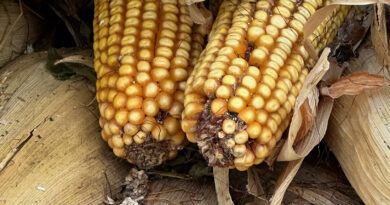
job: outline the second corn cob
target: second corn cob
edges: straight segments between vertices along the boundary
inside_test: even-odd
[[[142,168],[150,168],[176,156],[179,149],[185,145],[186,141],[184,133],[181,129],[180,123],[181,113],[183,109],[185,82],[201,51],[203,43],[203,36],[198,32],[189,15],[188,7],[183,0],[95,0],[94,33],[94,65],[98,79],[96,84],[100,115],[99,123],[102,128],[101,135],[117,156],[122,157]]]
[[[186,134],[189,141],[197,143],[202,154],[211,166],[229,167],[244,170],[253,165],[261,163],[269,154],[279,140],[289,124],[291,112],[298,94],[308,73],[308,68],[314,64],[303,46],[302,35],[303,26],[311,15],[319,8],[331,2],[330,1],[314,0],[280,0],[274,1],[262,0],[258,1],[248,0],[228,0],[223,2],[210,34],[208,45],[202,53],[200,58],[187,82],[184,103],[185,108],[182,114],[182,127]],[[317,52],[324,48],[335,36],[339,27],[348,12],[348,6],[339,6],[317,29],[310,38]]]

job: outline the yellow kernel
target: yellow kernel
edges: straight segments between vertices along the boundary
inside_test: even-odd
[[[257,90],[256,93],[260,95],[266,99],[271,95],[271,89],[267,86],[269,85],[264,84],[260,84],[257,86]]]
[[[256,121],[259,122],[259,123],[264,125],[266,122],[268,118],[268,112],[267,112],[264,110],[258,110],[256,113]]]
[[[129,96],[142,96],[143,93],[142,88],[141,86],[137,84],[132,84],[134,85],[130,85],[126,88],[125,93]]]
[[[260,136],[257,138],[256,139],[257,142],[261,144],[265,144],[272,138],[272,134],[271,130],[267,127],[263,127],[263,129]]]
[[[122,137],[119,135],[114,135],[112,138],[112,142],[114,146],[114,147],[118,148],[122,148],[124,145],[124,143]]]
[[[264,63],[268,56],[268,53],[262,49],[257,48],[253,50],[250,56],[249,63],[251,65],[260,65]]]
[[[242,79],[241,84],[247,88],[252,91],[255,90],[255,89],[257,85],[255,78],[251,77],[253,76],[248,75],[246,77],[245,75]]]
[[[246,102],[240,97],[234,96],[230,98],[228,102],[228,109],[229,111],[238,113],[246,107]]]
[[[144,112],[140,109],[135,109],[131,111],[130,110],[129,117],[129,122],[133,124],[138,125],[142,123],[145,117],[145,116]]]
[[[144,91],[143,92],[145,97],[149,98],[153,98],[153,97],[157,96],[157,93],[158,95],[160,89],[159,88],[157,84],[158,83],[152,82],[147,83],[144,87]]]
[[[196,143],[197,141],[196,142],[196,137],[195,133],[186,133],[187,140],[192,143]]]
[[[145,117],[143,124],[141,126],[141,130],[145,132],[146,133],[148,133],[152,131],[152,129],[156,123],[156,120],[152,117],[146,116],[148,117]]]
[[[128,121],[128,114],[127,110],[126,110],[120,109],[122,110],[117,111],[115,115],[115,121],[121,126],[127,125],[126,124]]]
[[[241,119],[246,123],[250,123],[254,121],[255,119],[255,109],[251,107],[247,107],[241,111],[238,116]]]
[[[145,141],[147,136],[145,132],[141,131],[137,132],[133,137],[134,142],[138,143],[136,144],[141,144]]]
[[[183,144],[183,143],[185,139],[185,134],[182,132],[177,132],[177,133],[171,136],[170,139],[172,144],[177,146]]]
[[[136,78],[135,78],[138,83],[142,85],[144,85],[151,81],[151,78],[149,74],[145,72],[139,72],[138,74],[137,72]]]
[[[184,108],[183,104],[177,101],[174,101],[169,111],[169,113],[172,117],[177,118],[181,118],[181,115],[184,109]]]
[[[114,108],[118,109],[121,108],[125,107],[126,105],[127,100],[127,96],[123,93],[118,93],[115,97],[113,101],[113,104]]]
[[[166,129],[168,134],[172,135],[178,132],[180,128],[180,124],[178,120],[172,117],[168,117],[164,120],[163,124]]]
[[[131,76],[130,76],[124,75],[126,76],[121,76],[117,79],[116,84],[116,88],[121,91],[125,91],[128,86],[130,85],[133,80]]]
[[[104,110],[104,113],[101,113],[106,120],[110,120],[114,117],[115,113],[115,109],[111,106],[107,106]]]
[[[284,90],[277,88],[279,89],[277,89],[273,91],[273,96],[281,103],[279,104],[283,104],[287,99],[287,96]]]
[[[131,135],[124,134],[126,135],[123,136],[123,140],[124,144],[129,145],[131,145],[133,141],[133,139]]]
[[[244,156],[246,152],[246,146],[242,144],[240,145],[235,145],[233,149],[233,154],[236,158]]]
[[[251,98],[251,93],[247,88],[243,87],[242,87],[241,86],[237,88],[235,92],[235,95],[241,97],[246,101],[248,102]]]
[[[249,42],[254,43],[261,35],[265,34],[265,33],[264,29],[258,26],[251,26],[248,30],[247,34],[247,38]]]
[[[222,130],[227,134],[232,134],[234,133],[236,128],[236,124],[233,120],[227,119],[226,118],[223,122],[222,126]]]
[[[238,133],[234,135],[234,140],[236,144],[245,144],[248,140],[248,134],[247,132],[243,130],[244,131],[239,131]]]
[[[128,97],[126,105],[126,107],[128,110],[137,109],[142,107],[142,104],[143,98],[138,96],[130,96],[132,97]]]
[[[231,87],[230,86],[222,85],[221,86],[220,85],[216,91],[216,95],[219,99],[220,98],[228,99],[231,95],[233,91]]]
[[[131,136],[135,135],[138,131],[138,127],[136,125],[129,123],[127,123],[124,127],[124,129],[123,127],[125,133]]]
[[[150,73],[153,80],[156,81],[161,81],[161,80],[169,78],[170,73],[169,72],[167,69],[161,68],[153,68]]]
[[[216,115],[220,115],[224,114],[227,110],[227,103],[225,99],[217,98],[213,100],[211,104],[211,111]]]
[[[211,96],[209,95],[214,95],[217,88],[218,88],[219,84],[219,82],[217,80],[213,79],[207,79],[205,82],[203,89],[203,91],[206,93],[204,94]]]
[[[267,126],[271,131],[273,134],[276,133],[276,132],[278,128],[278,126],[275,120],[271,117],[272,118],[269,118],[267,122]]]
[[[268,156],[269,152],[269,150],[267,146],[267,145],[257,143],[253,143],[252,147],[254,151],[256,157],[262,159],[263,159]]]
[[[189,103],[189,104],[185,106],[184,113],[187,117],[192,117],[192,116],[200,114],[203,110],[204,109],[204,105],[196,103]]]
[[[232,75],[225,75],[222,79],[222,84],[226,85],[231,86],[235,85],[237,82],[236,78]]]
[[[111,133],[115,135],[116,134],[120,134],[121,130],[121,128],[115,123],[116,122],[112,120],[112,121],[109,122],[108,125],[109,128]]]
[[[162,90],[163,91],[164,91],[170,94],[173,94],[176,90],[176,85],[174,81],[169,79],[165,79],[167,80],[163,80],[160,82],[160,86]]]
[[[247,131],[249,136],[251,139],[255,139],[259,137],[261,134],[262,130],[262,126],[257,122],[252,122],[248,124],[247,127],[246,131]]]
[[[161,125],[158,125],[158,124],[154,126],[151,133],[152,133],[152,137],[158,141],[161,141],[165,139],[167,135],[167,131],[165,127]]]
[[[260,109],[264,107],[265,103],[264,99],[262,99],[264,98],[258,95],[253,95],[249,104],[251,106],[255,108],[256,109]]]
[[[113,153],[118,157],[124,157],[125,155],[124,149],[122,148],[118,148],[114,147],[113,149]]]
[[[159,106],[157,102],[153,99],[148,98],[144,100],[142,104],[142,108],[145,113],[145,115],[150,116],[154,117],[153,116],[157,115],[157,114],[159,111]]]
[[[255,41],[256,46],[262,46],[267,48],[271,48],[274,44],[274,38],[273,40],[272,36],[266,34],[261,36],[256,40],[256,43]]]
[[[268,101],[265,106],[265,110],[269,112],[276,112],[280,106],[280,104],[278,100],[274,98],[272,98],[269,100]]]
[[[276,27],[280,29],[282,29],[286,27],[287,26],[286,21],[286,19],[282,16],[278,14],[274,15],[273,15],[270,20],[270,23]]]

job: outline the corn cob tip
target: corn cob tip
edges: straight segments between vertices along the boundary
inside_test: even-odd
[[[243,171],[253,165],[261,163],[272,151],[288,126],[296,99],[302,87],[312,62],[301,41],[303,26],[313,13],[319,8],[331,2],[327,0],[303,0],[298,2],[287,0],[279,0],[275,1],[261,0],[256,1],[248,0],[226,1],[222,3],[219,12],[209,36],[209,41],[187,81],[182,118],[182,129],[187,135],[187,139],[198,144],[200,151],[211,166],[234,168]],[[318,54],[334,37],[347,12],[347,7],[339,6],[316,30],[310,38]],[[332,17],[339,18],[333,22]]]

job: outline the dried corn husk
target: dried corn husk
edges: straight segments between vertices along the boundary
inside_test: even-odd
[[[21,6],[18,2],[10,0],[2,0],[0,3],[0,67],[11,60],[20,55],[26,50],[28,44],[34,43],[38,38],[41,32],[41,25],[39,19],[35,15],[28,11],[25,7]]]
[[[330,120],[328,132],[325,141],[337,158],[342,168],[348,179],[361,198],[367,204],[390,204],[390,132],[388,128],[390,121],[390,88],[389,86],[380,89],[364,91],[362,94],[355,96],[343,96],[336,100]],[[361,57],[357,60],[351,63],[349,68],[352,72],[361,71],[367,71],[373,74],[383,74],[383,67],[378,64],[374,49],[365,49],[360,52]],[[382,83],[383,79],[378,79],[378,85]]]

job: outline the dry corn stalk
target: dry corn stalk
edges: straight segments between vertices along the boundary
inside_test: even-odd
[[[309,17],[319,8],[330,3],[330,1],[312,0],[297,1],[293,0],[281,0],[272,2],[265,0],[256,1],[250,0],[228,0],[223,2],[209,37],[209,43],[200,58],[187,82],[185,93],[182,127],[186,134],[189,141],[198,143],[201,152],[211,166],[235,168],[239,170],[245,170],[252,165],[261,163],[269,154],[280,139],[290,120],[290,114],[309,69],[314,63],[303,45],[302,33],[303,27]],[[335,37],[338,29],[348,12],[348,6],[338,6],[314,32],[309,38],[318,54]]]
[[[188,7],[183,0],[132,0],[128,1],[122,0],[95,0],[94,37],[94,65],[98,78],[96,85],[97,89],[97,97],[101,116],[99,121],[102,128],[102,137],[109,145],[117,156],[122,157],[142,168],[150,168],[176,156],[179,149],[186,144],[185,133],[181,130],[180,121],[184,100],[184,92],[186,81],[201,52],[204,40],[189,15]]]

